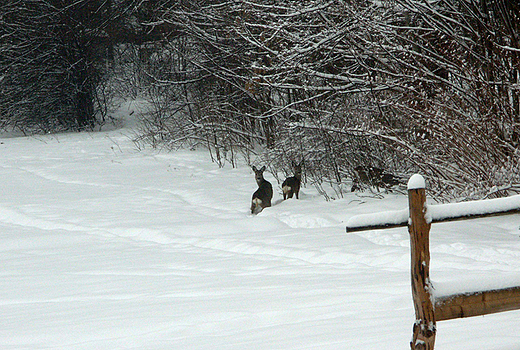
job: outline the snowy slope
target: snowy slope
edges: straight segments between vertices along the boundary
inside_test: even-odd
[[[414,317],[409,278],[409,238],[405,228],[345,234],[345,223],[353,215],[406,208],[407,198],[391,193],[381,200],[352,194],[341,200],[326,202],[313,188],[305,187],[300,200],[282,201],[280,186],[269,173],[265,175],[275,188],[274,206],[253,217],[248,212],[250,197],[256,185],[249,167],[219,169],[203,150],[162,153],[151,150],[137,151],[129,138],[130,129],[116,131],[36,137],[7,138],[0,140],[2,194],[0,204],[0,349],[234,349],[408,349]],[[432,278],[440,291],[476,288],[479,284],[494,285],[520,283],[520,214],[506,217],[438,224],[431,230]],[[438,323],[437,349],[520,349],[520,311]]]

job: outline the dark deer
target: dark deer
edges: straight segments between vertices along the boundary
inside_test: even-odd
[[[301,184],[302,165],[303,161],[297,164],[293,161],[291,162],[294,172],[294,176],[286,178],[282,185],[282,188],[284,200],[288,198],[292,198],[294,194],[298,200],[299,198],[299,192]]]
[[[399,184],[399,179],[395,176],[391,174],[386,172],[380,168],[369,166],[357,166],[354,170],[356,177],[353,185],[351,191],[355,191],[360,189],[361,187],[360,183],[362,183],[375,187],[379,190],[380,187],[387,188],[394,186]]]
[[[253,193],[251,207],[251,214],[257,214],[262,211],[266,207],[271,207],[271,200],[273,196],[273,189],[271,183],[264,179],[263,174],[266,168],[264,165],[259,171],[254,165],[252,169],[255,173],[255,178],[258,185],[258,189]]]

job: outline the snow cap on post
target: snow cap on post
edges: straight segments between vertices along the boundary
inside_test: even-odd
[[[408,182],[407,186],[408,190],[421,189],[425,189],[425,180],[423,176],[419,174],[413,174],[415,175],[411,176]]]

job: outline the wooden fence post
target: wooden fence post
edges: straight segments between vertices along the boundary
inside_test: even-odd
[[[426,220],[426,204],[425,185],[424,178],[420,175],[413,175],[408,183],[409,211],[410,220],[409,225],[409,231],[411,243],[411,280],[412,292],[416,318],[413,328],[413,337],[410,345],[412,350],[433,350],[434,346],[436,331],[436,324],[429,275],[430,254],[429,249],[429,233],[431,224]]]

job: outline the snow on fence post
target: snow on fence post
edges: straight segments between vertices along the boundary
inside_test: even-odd
[[[416,318],[413,328],[413,337],[410,344],[412,350],[433,350],[435,341],[436,329],[436,325],[431,285],[429,275],[430,254],[429,249],[429,233],[431,224],[426,217],[426,204],[425,183],[424,178],[420,175],[416,174],[411,177],[408,183],[409,215],[409,230],[411,245],[411,280],[412,292]]]

